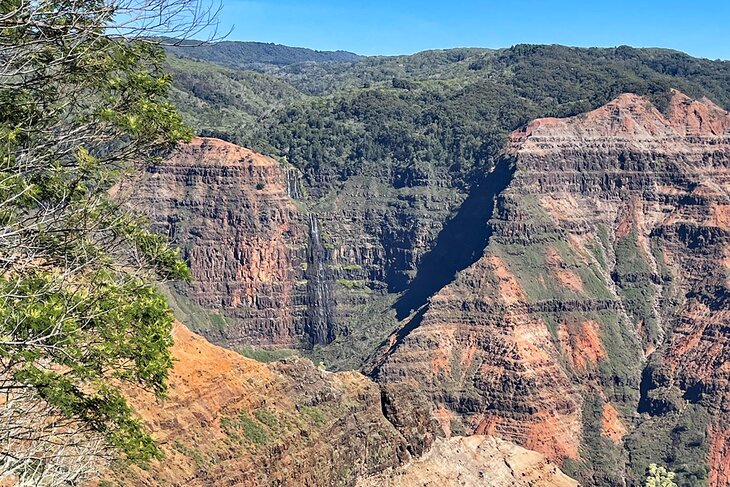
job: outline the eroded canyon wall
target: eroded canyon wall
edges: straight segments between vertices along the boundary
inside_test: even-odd
[[[172,294],[178,316],[213,340],[231,346],[259,344],[289,347],[300,347],[330,340],[334,332],[334,322],[329,293],[331,278],[325,271],[327,255],[322,243],[317,218],[296,201],[302,194],[302,188],[295,169],[244,148],[217,139],[198,138],[184,145],[168,160],[151,168],[135,182],[130,203],[149,217],[153,228],[171,238],[183,251],[183,256],[192,269],[193,279],[189,285],[177,285]]]
[[[130,391],[130,402],[164,452],[165,459],[151,462],[143,468],[119,466],[106,476],[115,485],[160,486],[274,486],[278,485],[317,486],[354,485],[356,479],[404,464],[411,458],[406,441],[381,413],[379,387],[358,372],[329,373],[319,369],[306,359],[293,358],[270,364],[260,363],[210,343],[178,323],[173,330],[174,345],[172,350],[175,360],[169,381],[169,394],[164,400],[156,400],[153,395],[138,391]]]
[[[179,317],[210,339],[230,347],[254,345],[269,347],[316,348],[312,356],[338,369],[357,368],[398,324],[392,302],[414,277],[420,260],[431,248],[449,215],[464,202],[466,196],[449,185],[445,175],[416,164],[405,174],[389,174],[386,168],[340,181],[324,175],[316,188],[306,188],[298,171],[291,166],[218,139],[198,138],[180,148],[170,159],[148,169],[132,186],[130,204],[148,216],[155,230],[171,237],[191,266],[194,281],[189,285],[176,285],[171,294]],[[488,214],[477,205],[464,218],[479,218],[484,228]],[[454,278],[453,264],[441,278],[442,284]],[[428,296],[421,291],[415,298],[422,301]]]
[[[130,401],[164,452],[164,460],[154,460],[142,467],[117,465],[107,472],[105,485],[124,486],[299,486],[314,487],[386,485],[414,486],[423,484],[420,475],[431,470],[443,482],[472,480],[481,485],[504,487],[519,485],[549,485],[572,486],[576,484],[542,455],[490,437],[480,437],[442,441],[424,460],[416,462],[405,439],[383,414],[378,386],[357,371],[332,373],[321,370],[307,359],[293,358],[270,364],[260,363],[210,343],[178,323],[173,330],[175,362],[169,380],[169,394],[163,401],[138,390],[129,392]]]
[[[727,485],[730,461],[728,312],[730,116],[708,100],[692,100],[675,91],[664,114],[645,99],[628,93],[592,112],[565,119],[538,119],[513,133],[503,158],[465,194],[435,170],[414,165],[407,175],[377,174],[319,181],[317,188],[305,188],[295,168],[216,139],[197,139],[171,160],[148,171],[133,202],[146,211],[157,229],[170,235],[184,250],[197,281],[175,293],[183,312],[205,314],[204,335],[223,344],[307,348],[309,355],[340,368],[357,367],[372,353],[366,369],[382,388],[382,410],[414,455],[425,453],[444,436],[483,434],[498,436],[543,454],[588,485],[639,485],[649,463],[667,463],[685,484]]]
[[[482,257],[432,297],[425,306],[405,320],[372,364],[373,376],[384,386],[386,402],[402,431],[411,431],[414,418],[434,418],[441,424],[436,434],[495,434],[560,461],[589,485],[639,484],[649,462],[667,463],[678,472],[683,483],[727,484],[730,330],[728,326],[728,206],[730,191],[730,115],[707,100],[695,101],[675,91],[666,116],[641,97],[627,94],[590,113],[566,119],[539,119],[514,132],[502,163],[514,166],[514,178],[498,197],[490,223],[491,237]]]

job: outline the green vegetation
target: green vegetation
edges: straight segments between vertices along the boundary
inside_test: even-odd
[[[546,236],[547,243],[517,244],[490,243],[490,250],[502,259],[510,272],[515,275],[531,302],[555,299],[579,299],[589,297],[593,299],[610,299],[612,295],[606,286],[603,276],[593,263],[587,265],[582,260],[559,235]],[[570,285],[556,279],[555,272],[558,267],[571,281]],[[550,264],[550,259],[559,259],[555,264]]]
[[[565,466],[566,473],[581,481],[581,485],[623,485],[623,468],[625,460],[623,449],[602,433],[602,424],[603,410],[605,403],[599,394],[589,394],[584,401],[583,414],[581,459],[570,463]]]
[[[259,69],[264,70],[279,66],[294,65],[304,63],[324,63],[328,62],[341,63],[353,62],[359,59],[358,55],[344,51],[317,51],[305,48],[293,47],[270,43],[250,42],[224,41],[210,44],[191,43],[195,48],[187,47],[185,42],[178,46],[169,47],[168,50],[182,57],[188,57],[238,69]]]
[[[696,404],[689,404],[681,411],[676,411],[660,416],[656,416],[642,422],[625,440],[626,448],[632,458],[631,467],[634,478],[643,478],[651,464],[660,461],[676,474],[677,485],[696,487],[707,485],[707,480],[710,472],[707,462],[710,445],[707,429],[711,416],[703,406]]]
[[[337,279],[337,282],[341,285],[349,289],[362,288],[364,288],[366,285],[365,281],[359,280]]]
[[[617,241],[615,246],[616,260],[615,279],[619,287],[622,300],[627,311],[637,324],[641,322],[649,335],[644,338],[648,343],[655,343],[658,338],[659,331],[654,309],[654,304],[656,296],[656,288],[652,281],[652,272],[647,261],[648,257],[638,243],[636,230]]]
[[[179,441],[177,439],[174,444],[174,448],[181,453],[186,456],[193,460],[197,468],[205,467],[207,464],[203,455],[198,449],[194,448],[190,448],[185,445]]]
[[[637,232],[634,230],[622,238],[617,240],[616,245],[616,272],[620,275],[629,278],[635,279],[644,276],[650,272],[649,267],[637,240]]]
[[[606,251],[611,248],[608,239],[607,231],[604,225],[598,225],[598,238],[592,242],[588,242],[588,247],[597,262],[603,271],[608,271],[608,264],[606,260]]]
[[[218,314],[212,314],[210,318],[214,326],[222,328],[226,327],[227,323],[224,317]]]
[[[229,319],[220,313],[205,309],[192,301],[181,293],[176,291],[175,286],[168,285],[164,285],[159,288],[166,298],[177,319],[196,332],[209,332],[222,333],[228,325]]]
[[[414,88],[414,81],[433,80],[448,80],[463,85],[475,80],[490,79],[514,85],[519,96],[549,99],[555,105],[570,100],[576,105],[596,103],[597,98],[610,97],[625,91],[645,91],[660,98],[664,86],[669,84],[695,97],[706,95],[725,107],[730,106],[730,98],[727,94],[729,62],[694,58],[680,52],[664,49],[637,49],[626,46],[614,48],[574,48],[556,45],[533,45],[523,44],[500,50],[464,48],[426,51],[408,56],[386,56],[329,59],[336,62],[313,62],[302,64],[303,58],[286,57],[273,64],[256,52],[257,48],[253,43],[223,43],[195,48],[173,48],[175,54],[207,61],[235,69],[262,69],[288,82],[304,93],[320,95],[366,88],[393,87]],[[245,54],[236,54],[236,48]]]
[[[648,476],[646,480],[645,487],[677,487],[677,484],[673,481],[676,476],[675,472],[668,471],[665,467],[661,467],[655,464],[650,464],[649,469]]]
[[[221,427],[229,438],[233,441],[237,442],[246,441],[257,446],[265,445],[271,441],[271,435],[269,431],[263,423],[257,419],[251,417],[248,412],[242,411],[237,417],[233,418],[225,416],[221,418]]]
[[[186,122],[200,134],[226,139],[238,131],[246,132],[253,130],[260,119],[292,102],[303,98],[302,94],[285,82],[265,74],[248,71],[238,71],[196,61],[170,57],[165,66],[172,76],[171,100],[181,112]]]
[[[302,351],[304,354],[316,364],[321,363],[326,364],[328,370],[355,370],[361,368],[365,359],[371,355],[373,350],[377,349],[398,324],[392,305],[396,296],[392,294],[380,296],[375,293],[371,293],[366,303],[352,309],[348,323],[348,333],[337,335],[334,341],[325,346],[317,345],[311,350]],[[339,292],[353,292],[346,288],[341,288]]]
[[[287,157],[288,161],[302,171],[311,184],[316,173],[331,172],[347,177],[368,171],[377,171],[384,166],[391,167],[396,174],[419,162],[462,175],[477,167],[489,167],[502,146],[506,132],[538,114],[528,102],[512,97],[506,89],[490,83],[456,90],[447,82],[428,83],[417,90],[369,89],[328,98],[319,98],[295,104],[264,121],[253,135],[240,134],[236,139],[269,153]]]
[[[131,42],[103,35],[116,3],[43,1],[27,3],[13,0],[2,3],[0,82],[0,219],[3,229],[0,239],[0,352],[1,438],[22,430],[23,441],[0,445],[0,469],[23,470],[18,466],[28,461],[37,475],[44,475],[44,468],[70,468],[59,464],[67,458],[91,437],[101,437],[106,443],[98,448],[123,453],[127,459],[143,462],[162,455],[127,403],[121,387],[140,386],[163,398],[172,358],[170,352],[173,316],[164,298],[151,283],[155,280],[189,279],[189,270],[163,238],[146,231],[146,222],[132,214],[108,191],[144,165],[162,158],[175,143],[191,135],[167,98],[171,79],[163,72],[164,52],[147,42]],[[38,444],[42,454],[31,453]]]
[[[320,408],[313,406],[300,406],[299,411],[310,419],[317,426],[323,425],[326,421],[326,417],[324,413]]]
[[[467,173],[489,167],[502,146],[505,134],[531,119],[541,116],[565,116],[581,113],[601,105],[622,92],[633,92],[651,97],[661,108],[666,106],[669,88],[677,88],[694,97],[706,96],[722,106],[730,108],[730,62],[700,60],[672,50],[620,48],[610,49],[583,49],[558,46],[518,45],[505,50],[461,49],[422,52],[411,56],[361,58],[355,62],[315,63],[274,66],[264,74],[234,70],[248,65],[235,55],[235,44],[174,50],[177,55],[214,61],[224,68],[173,57],[169,68],[178,76],[176,102],[181,102],[183,94],[195,97],[183,102],[183,111],[195,127],[216,130],[218,135],[286,159],[303,172],[311,184],[316,172],[333,172],[346,179],[367,170],[390,167],[396,185],[399,172],[419,162],[443,168],[468,181]],[[272,106],[272,111],[242,106],[247,102],[261,107]],[[227,116],[227,110],[239,111],[241,120]],[[223,110],[223,121],[214,122],[219,110]]]
[[[630,378],[638,377],[641,366],[641,345],[637,339],[630,323],[625,323],[620,314],[612,310],[595,313],[595,320],[601,324],[601,338],[608,358],[599,363],[599,373],[603,387],[609,399],[616,402],[618,406],[625,405],[630,409],[634,409],[639,398],[636,381]]]
[[[275,431],[280,428],[279,421],[274,413],[268,410],[264,409],[258,409],[253,412],[256,419],[260,422],[267,426],[270,430]]]

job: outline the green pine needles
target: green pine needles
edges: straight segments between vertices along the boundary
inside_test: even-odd
[[[656,464],[650,464],[649,469],[648,476],[645,483],[645,487],[677,487],[677,484],[673,481],[676,475],[674,472],[668,471],[665,467],[659,466]]]
[[[179,141],[192,135],[166,98],[171,79],[162,72],[163,52],[151,43],[106,35],[107,28],[121,5],[94,0],[22,2],[18,0],[0,0],[0,478],[33,478],[45,486],[62,477],[71,484],[89,473],[74,470],[79,458],[124,456],[133,461],[146,461],[161,454],[128,405],[122,391],[134,384],[164,397],[171,356],[173,316],[164,298],[151,283],[168,279],[190,279],[190,271],[164,239],[147,231],[144,221],[129,211],[116,188],[124,179],[162,157]]]

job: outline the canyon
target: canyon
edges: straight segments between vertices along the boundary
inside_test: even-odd
[[[505,156],[515,165],[515,176],[499,197],[489,224],[494,230],[482,258],[433,296],[416,318],[417,327],[408,322],[374,362],[372,372],[397,410],[420,404],[440,421],[439,430],[459,434],[488,433],[511,440],[564,462],[568,471],[590,485],[616,485],[624,478],[638,479],[648,463],[646,448],[684,468],[682,479],[704,476],[702,467],[693,472],[689,466],[703,458],[713,462],[714,485],[723,485],[724,466],[708,451],[727,441],[716,436],[726,428],[728,338],[726,317],[727,269],[723,261],[728,248],[727,227],[722,221],[730,196],[728,114],[707,100],[696,101],[674,91],[666,118],[644,98],[627,94],[594,111],[573,118],[535,120],[512,134]]]
[[[212,344],[178,323],[173,330],[175,364],[170,377],[170,393],[164,401],[157,401],[152,394],[136,391],[129,392],[130,402],[160,444],[165,456],[164,460],[151,462],[143,467],[117,468],[107,473],[105,482],[144,486],[233,486],[284,485],[330,486],[341,485],[397,485],[405,487],[424,485],[420,473],[427,464],[430,481],[481,483],[487,481],[490,486],[576,486],[554,463],[540,454],[491,437],[454,438],[440,443],[427,457],[416,462],[405,439],[382,414],[378,385],[356,372],[331,373],[321,370],[305,358],[291,358],[271,364],[263,364]]]
[[[446,170],[421,164],[397,174],[378,167],[341,180],[325,171],[313,182],[300,167],[215,138],[198,138],[133,182],[130,203],[145,212],[155,230],[170,237],[190,264],[195,280],[168,288],[178,318],[213,343],[250,354],[292,356],[264,365],[213,345],[179,325],[171,397],[162,407],[142,396],[131,401],[170,453],[169,461],[135,473],[148,486],[166,478],[174,485],[249,485],[298,483],[302,485],[421,485],[424,469],[445,482],[503,476],[493,458],[508,458],[546,482],[524,485],[572,485],[568,475],[584,485],[640,485],[649,463],[663,463],[676,472],[683,485],[723,486],[730,482],[730,326],[728,310],[730,263],[730,114],[707,99],[695,99],[672,90],[667,107],[661,111],[645,97],[627,93],[594,110],[572,117],[535,119],[512,132],[500,157],[465,189]],[[514,479],[488,485],[520,485]]]

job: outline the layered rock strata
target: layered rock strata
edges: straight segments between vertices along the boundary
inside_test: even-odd
[[[193,274],[192,284],[175,288],[174,298],[179,315],[210,338],[231,346],[257,344],[294,347],[327,342],[333,336],[334,320],[328,293],[332,284],[322,270],[326,257],[316,219],[305,211],[292,196],[302,192],[294,170],[272,159],[218,139],[196,138],[190,144],[184,145],[167,161],[148,170],[132,189],[131,204],[149,216],[153,229],[166,235],[181,248]]]
[[[151,462],[143,468],[118,465],[106,475],[107,485],[166,486],[296,486],[319,487],[366,485],[421,485],[413,475],[427,466],[434,474],[430,481],[442,480],[449,485],[458,478],[461,485],[577,485],[541,455],[493,438],[469,438],[440,443],[421,461],[411,464],[410,444],[383,415],[378,386],[358,372],[329,373],[319,369],[306,359],[293,358],[270,364],[259,363],[212,344],[179,324],[174,327],[173,366],[169,381],[169,395],[159,402],[152,395],[138,391],[129,391],[129,400],[164,452],[165,459]]]
[[[194,280],[190,286],[177,286],[171,294],[178,316],[208,338],[232,348],[251,345],[302,348],[338,342],[325,350],[317,349],[330,367],[356,369],[397,323],[388,310],[396,293],[402,291],[415,276],[418,263],[431,248],[447,217],[464,201],[465,195],[446,185],[444,175],[416,165],[406,175],[364,174],[341,182],[331,181],[329,193],[311,198],[297,169],[236,145],[213,138],[198,138],[183,146],[168,160],[152,167],[131,185],[131,205],[148,215],[155,231],[170,236],[191,266]],[[444,282],[454,277],[451,270]]]
[[[590,113],[565,119],[539,119],[514,132],[501,164],[513,165],[514,178],[498,196],[490,223],[491,237],[482,257],[408,318],[372,363],[373,376],[383,385],[386,403],[396,418],[399,410],[420,412],[402,416],[402,432],[414,431],[407,418],[431,418],[441,425],[433,434],[492,434],[541,452],[579,474],[587,484],[612,485],[639,482],[648,463],[665,463],[677,470],[682,481],[706,481],[718,486],[727,483],[730,332],[728,317],[728,258],[730,246],[727,217],[730,189],[730,115],[707,100],[693,100],[675,91],[666,115],[642,98],[629,93]],[[429,444],[434,436],[421,433],[410,440]]]

